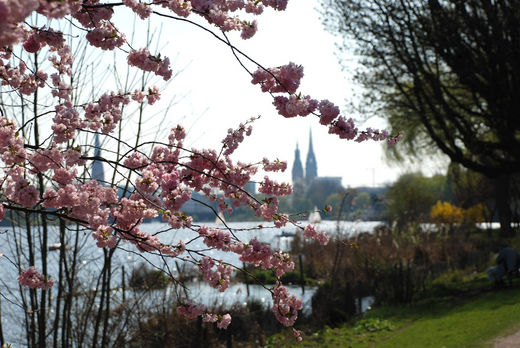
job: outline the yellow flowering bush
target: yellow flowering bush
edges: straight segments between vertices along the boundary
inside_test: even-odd
[[[480,203],[465,209],[456,206],[446,202],[437,201],[437,203],[432,207],[430,215],[433,222],[437,223],[452,224],[469,223],[484,222],[487,210],[484,204]]]

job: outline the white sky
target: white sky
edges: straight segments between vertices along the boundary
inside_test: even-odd
[[[279,180],[290,182],[295,146],[299,143],[303,165],[307,154],[309,129],[312,129],[314,150],[316,155],[319,176],[341,176],[345,187],[380,185],[394,181],[405,169],[388,166],[383,157],[382,144],[373,142],[357,143],[341,140],[337,136],[328,134],[328,128],[318,124],[318,117],[312,116],[286,119],[278,115],[269,95],[261,92],[259,86],[250,84],[251,78],[235,59],[230,49],[206,32],[188,23],[168,19],[163,21],[160,48],[161,55],[170,56],[173,70],[183,70],[168,86],[164,93],[164,102],[172,98],[178,99],[177,104],[170,109],[167,118],[170,126],[181,123],[190,131],[185,145],[201,148],[217,148],[229,128],[235,128],[241,122],[252,116],[261,115],[261,119],[255,122],[252,136],[246,139],[233,157],[246,162],[253,162],[264,157],[289,161],[288,171],[275,177]],[[305,74],[299,90],[317,99],[328,99],[337,104],[346,116],[353,117],[345,108],[346,101],[352,94],[355,87],[349,80],[349,71],[343,71],[335,55],[335,38],[324,30],[315,7],[320,5],[314,0],[291,0],[285,13],[267,10],[258,18],[259,32],[246,42],[233,33],[229,37],[234,45],[265,67],[277,66],[293,62],[303,65]],[[373,119],[365,124],[359,124],[360,128],[368,126],[379,128],[384,127],[384,121]],[[153,17],[152,24],[161,23],[158,17]],[[250,70],[255,70],[255,66],[245,61]],[[198,22],[210,28],[204,21]],[[418,163],[423,168],[425,163]]]

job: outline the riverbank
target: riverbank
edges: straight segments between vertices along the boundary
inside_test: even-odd
[[[427,348],[432,347],[490,347],[503,348],[520,346],[520,335],[514,335],[520,328],[520,279],[515,279],[512,288],[492,289],[484,275],[480,274],[465,282],[455,285],[450,289],[435,289],[430,296],[410,305],[401,305],[385,306],[369,311],[354,325],[347,324],[337,328],[325,328],[317,332],[305,332],[304,344],[294,344],[289,333],[279,334],[270,338],[268,347],[351,347],[355,348],[374,347],[382,348],[401,347]]]

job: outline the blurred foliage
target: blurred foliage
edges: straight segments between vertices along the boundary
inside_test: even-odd
[[[443,200],[446,195],[446,176],[438,175],[431,177],[426,177],[419,173],[410,173],[400,176],[398,179],[389,189],[386,196],[387,202],[386,213],[386,217],[389,222],[395,222],[399,230],[400,230],[411,223],[424,222],[429,220],[431,208],[438,200]]]
[[[142,263],[132,270],[131,276],[129,282],[130,287],[136,289],[144,290],[159,289],[165,289],[170,282],[170,278],[161,270],[155,269],[151,269]]]
[[[393,331],[394,327],[390,321],[384,319],[376,318],[368,318],[357,321],[354,327],[354,332],[360,334],[358,333],[366,332],[389,331]]]

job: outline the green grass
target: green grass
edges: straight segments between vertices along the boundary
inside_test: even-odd
[[[434,296],[411,305],[395,306],[385,306],[371,311],[365,315],[367,325],[354,327],[345,325],[339,328],[327,328],[315,333],[305,333],[304,342],[297,344],[288,332],[276,335],[269,339],[269,347],[376,347],[380,348],[411,347],[447,347],[471,347],[492,347],[492,339],[512,333],[520,329],[520,281],[516,280],[511,289],[491,290],[483,276],[450,288],[442,287],[433,292]]]

